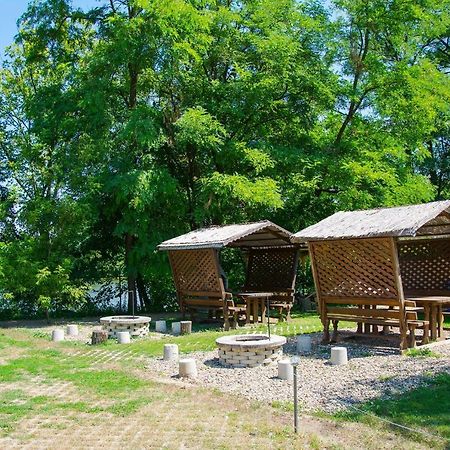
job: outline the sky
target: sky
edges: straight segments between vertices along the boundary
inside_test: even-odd
[[[0,59],[3,59],[4,51],[7,46],[11,44],[17,31],[17,27],[16,23],[18,18],[24,13],[30,0],[0,0]],[[72,0],[73,7],[80,7],[84,9],[87,8],[98,5],[98,0]]]

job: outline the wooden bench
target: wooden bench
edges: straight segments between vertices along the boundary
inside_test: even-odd
[[[169,258],[171,265],[178,297],[180,308],[184,318],[188,312],[193,320],[195,320],[195,315],[202,310],[206,310],[209,316],[217,318],[223,316],[225,329],[229,329],[230,325],[229,319],[236,316],[237,310],[231,293],[225,291],[223,280],[221,276],[217,250],[209,248],[194,251],[178,250],[169,252]]]
[[[195,321],[197,313],[201,310],[205,310],[218,320],[220,314],[224,321],[224,329],[228,331],[230,327],[236,328],[240,314],[245,313],[245,305],[236,305],[230,292],[223,292],[219,297],[218,293],[194,292],[180,292],[180,306],[183,318],[189,313],[191,320]]]
[[[272,296],[269,301],[270,308],[276,309],[278,314],[279,320],[282,321],[286,319],[288,321],[292,319],[290,313],[294,303],[294,289],[287,289],[282,291],[276,291]]]
[[[405,301],[404,311],[401,310],[397,300],[363,299],[358,300],[354,298],[338,299],[324,299],[324,341],[330,342],[329,329],[330,321],[333,326],[333,334],[331,341],[337,341],[338,335],[338,325],[339,321],[355,322],[358,324],[358,333],[370,333],[372,327],[372,332],[378,333],[378,326],[382,326],[384,331],[390,327],[399,328],[401,336],[401,348],[416,346],[416,329],[423,329],[423,337],[421,343],[424,344],[428,342],[428,337],[429,321],[419,320],[417,314],[421,309],[416,306],[414,302],[409,301]],[[409,336],[406,343],[407,332],[409,332]]]

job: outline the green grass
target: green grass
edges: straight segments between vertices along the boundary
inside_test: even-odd
[[[362,412],[349,410],[335,414],[334,417],[339,420],[347,420],[372,424],[376,426],[385,425],[376,418],[385,419],[412,429],[424,431],[437,437],[436,441],[447,441],[450,447],[450,374],[440,374],[430,380],[428,386],[423,386],[398,395],[391,399],[378,399],[358,407]],[[433,441],[433,437],[419,432],[415,433],[392,426],[393,430],[411,434],[417,439],[425,442]]]
[[[244,327],[226,332],[216,326],[198,325],[194,324],[193,333],[189,335],[179,336],[168,336],[161,339],[155,339],[150,336],[147,338],[134,340],[132,344],[129,348],[134,353],[147,356],[161,356],[163,351],[164,344],[171,343],[178,344],[180,353],[188,353],[198,351],[210,351],[216,348],[215,341],[217,338],[227,334],[258,333],[267,333],[267,325],[260,325],[248,328]],[[317,314],[309,313],[294,313],[292,321],[271,324],[271,333],[289,337],[294,336],[299,334],[317,332],[322,331],[322,325]],[[80,347],[80,342],[69,341],[65,341],[58,344],[63,347]],[[103,346],[114,348],[119,345],[113,340],[108,340]],[[344,323],[340,326],[354,326],[354,324],[346,324]]]
[[[5,391],[0,394],[0,430],[7,432],[12,430],[15,424],[28,415],[35,413],[41,406],[52,400],[48,397],[44,396],[39,396],[29,397],[24,394],[22,390],[15,389]]]
[[[294,403],[290,401],[284,401],[276,400],[271,403],[271,405],[272,407],[278,410],[280,410],[286,412],[293,412],[294,410]],[[301,409],[301,408],[302,407],[298,408]]]
[[[39,376],[43,383],[51,385],[55,381],[69,382],[87,397],[90,401],[61,401],[61,399],[42,396],[35,396],[25,395],[22,391],[15,389],[7,390],[0,393],[0,430],[9,433],[22,418],[39,414],[52,414],[57,410],[68,410],[94,414],[104,411],[121,416],[132,414],[142,406],[155,400],[159,395],[154,388],[154,382],[142,379],[118,369],[99,369],[91,366],[91,362],[88,358],[81,356],[65,359],[65,355],[58,350],[52,349],[30,349],[24,354],[11,360],[0,366],[0,383],[9,383],[12,387],[17,382],[27,382],[31,376]],[[106,400],[110,403],[101,407],[95,405],[97,400]]]
[[[18,381],[26,374],[36,376],[38,375],[48,379],[58,380],[70,382],[84,390],[88,390],[100,396],[107,396],[113,393],[119,397],[126,396],[128,392],[143,388],[149,385],[150,381],[145,381],[119,370],[107,369],[109,370],[101,370],[90,367],[90,363],[88,359],[81,356],[76,358],[63,359],[63,354],[56,350],[31,350],[24,356],[12,360],[5,364],[0,366],[0,382],[7,382]]]
[[[260,325],[249,327],[243,327],[226,332],[216,325],[199,324],[193,323],[193,333],[189,335],[179,336],[166,336],[161,339],[154,339],[155,333],[151,333],[149,337],[141,339],[135,339],[129,349],[132,352],[138,355],[153,356],[162,356],[164,344],[171,343],[178,344],[180,353],[189,353],[199,351],[210,351],[216,348],[215,341],[217,338],[227,334],[260,333],[267,333],[267,325]],[[292,313],[292,321],[271,324],[271,333],[289,337],[300,334],[318,332],[322,331],[323,328],[318,315],[314,313]],[[57,344],[58,346],[68,348],[79,347],[85,347],[84,343],[80,341],[64,341]],[[115,340],[109,340],[105,343],[100,345],[96,348],[107,347],[113,348],[118,346]],[[50,336],[34,333],[32,337],[48,341]],[[341,328],[354,328],[356,324],[343,322],[339,324]],[[167,321],[169,330],[171,321]]]
[[[434,352],[429,348],[410,348],[412,349],[408,349],[405,353],[406,356],[413,357],[428,357],[439,358],[443,356],[438,353]]]
[[[32,339],[25,335],[26,336],[21,335],[17,337],[12,337],[4,332],[0,332],[0,349],[5,349],[12,346],[20,348],[29,348],[33,346]]]

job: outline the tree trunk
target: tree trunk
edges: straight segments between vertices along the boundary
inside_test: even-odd
[[[146,311],[149,311],[151,303],[151,301],[148,295],[145,285],[144,281],[141,274],[138,274],[136,281],[137,289],[138,289],[139,297],[143,305],[142,305]]]
[[[108,339],[108,332],[105,330],[94,330],[92,333],[91,341],[92,345],[95,345],[100,344],[107,341]]]
[[[134,239],[131,234],[127,233],[125,237],[125,265],[127,272],[127,280],[128,302],[128,313],[131,314],[137,310],[136,295],[136,277],[132,274],[130,264],[130,254],[133,248],[134,243]]]

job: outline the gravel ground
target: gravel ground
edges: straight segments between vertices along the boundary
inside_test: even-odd
[[[399,355],[397,348],[381,340],[352,339],[343,332],[343,337],[348,337],[337,345],[347,347],[349,362],[346,366],[333,366],[328,363],[330,347],[319,345],[320,333],[312,334],[313,350],[311,354],[301,356],[299,367],[299,398],[305,411],[323,410],[330,412],[345,408],[347,405],[380,397],[387,397],[416,387],[426,382],[426,376],[434,375],[440,372],[450,373],[450,340],[439,343],[432,347],[432,351],[442,356],[438,357],[411,357]],[[197,361],[198,379],[185,381],[194,384],[215,387],[222,391],[239,394],[247,398],[270,402],[277,401],[292,401],[292,383],[277,378],[277,364],[245,369],[222,367],[219,363],[216,351],[192,353],[188,355]],[[148,360],[147,369],[156,372],[165,377],[177,378],[178,370],[178,362],[167,362],[157,358]],[[295,353],[296,348],[295,339],[290,339],[284,347],[286,358]]]

